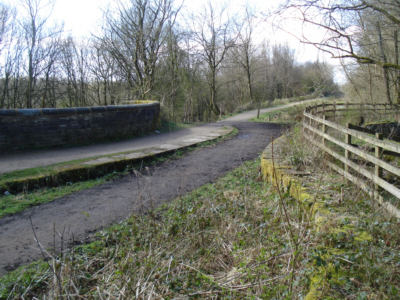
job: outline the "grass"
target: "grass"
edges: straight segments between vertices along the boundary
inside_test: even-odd
[[[213,297],[230,298],[264,298],[289,299],[303,295],[307,289],[307,277],[304,271],[309,259],[307,251],[296,252],[297,262],[292,266],[294,250],[288,231],[288,224],[283,217],[280,207],[281,200],[259,176],[259,159],[245,163],[213,184],[209,184],[144,215],[134,215],[126,221],[99,233],[95,242],[75,248],[70,252],[54,258],[44,270],[42,262],[19,269],[0,279],[0,296],[12,293],[12,297],[18,297],[24,292],[26,298],[33,297],[72,295],[88,298],[106,296],[113,298],[123,292],[125,297],[143,299],[150,297],[174,298],[184,296],[203,298]],[[302,211],[294,200],[286,197],[285,202],[289,209],[290,218],[303,221]],[[299,237],[299,244],[310,242],[303,237],[308,223],[304,221],[295,231]]]
[[[0,218],[6,216],[15,214],[24,210],[30,207],[50,202],[56,199],[81,190],[91,188],[97,185],[104,183],[108,180],[110,176],[100,178],[81,182],[59,187],[51,188],[45,188],[34,192],[28,193],[23,193],[16,195],[10,195],[4,196],[0,198]]]
[[[325,280],[319,299],[395,299],[399,297],[400,231],[398,222],[387,217],[362,194],[350,185],[345,184],[340,176],[317,167],[311,162],[319,159],[317,153],[312,152],[310,157],[303,151],[298,159],[287,158],[298,163],[303,170],[313,171],[312,175],[302,179],[305,185],[326,202],[325,208],[342,216],[322,228],[316,232],[300,204],[285,193],[281,197],[259,176],[259,160],[249,161],[212,184],[206,185],[157,209],[142,215],[136,215],[97,234],[97,239],[92,243],[76,247],[71,252],[55,253],[49,262],[39,261],[10,273],[0,279],[0,298],[10,295],[11,298],[56,297],[65,296],[86,298],[117,297],[123,293],[124,297],[136,299],[193,297],[198,298],[222,298],[303,299],[307,293],[312,280],[316,276]],[[293,151],[293,143],[300,148],[301,139],[296,132],[282,148],[282,154],[299,155]],[[366,232],[372,237],[358,242],[356,232]],[[352,229],[347,232],[329,230],[339,225]],[[283,212],[283,207],[288,214],[288,219]]]
[[[295,128],[277,148],[276,156],[280,158],[279,164],[291,166],[295,170],[301,170],[300,175],[294,175],[308,190],[312,197],[319,200],[323,214],[318,215],[323,221],[314,226],[313,241],[314,245],[309,249],[312,259],[308,269],[310,279],[322,282],[317,299],[398,299],[400,295],[400,275],[399,271],[400,261],[400,228],[398,220],[389,216],[358,188],[348,183],[339,175],[324,167],[325,156],[317,149],[309,146],[302,136],[299,127]]]
[[[301,121],[303,112],[306,107],[311,105],[309,104],[302,104],[282,109],[278,111],[269,112],[261,114],[259,119],[255,118],[251,119],[251,121],[258,122],[280,123],[284,122],[285,123],[295,124]],[[316,100],[315,105],[320,103],[330,101],[326,99]]]
[[[177,159],[186,153],[202,147],[214,145],[217,143],[233,137],[239,132],[236,128],[229,134],[210,141],[206,141],[193,146],[178,150],[168,154],[152,157],[144,162],[141,161],[134,165],[128,166],[124,171],[118,172],[112,172],[94,179],[68,183],[60,186],[51,188],[47,187],[31,192],[25,192],[14,195],[12,194],[0,197],[0,218],[10,215],[18,213],[30,207],[50,202],[56,199],[67,195],[76,192],[93,187],[127,174],[131,168],[139,169],[146,166],[150,166],[158,164],[170,159]],[[44,168],[37,168],[13,172],[12,174],[4,174],[10,178],[24,178],[24,176],[35,174],[43,174],[42,172],[53,172],[59,164],[58,165]]]
[[[39,261],[11,272],[0,279],[0,298],[34,298],[67,298],[115,298],[119,297],[140,299],[161,298],[281,299],[304,299],[315,280],[324,282],[318,291],[319,299],[398,299],[400,295],[400,222],[389,217],[367,197],[353,186],[345,183],[343,178],[323,167],[324,156],[306,143],[301,136],[299,128],[295,128],[276,150],[275,156],[280,158],[280,163],[291,166],[301,173],[298,178],[314,197],[318,197],[323,203],[322,210],[334,216],[317,228],[310,217],[309,210],[282,190],[278,193],[260,177],[259,160],[249,161],[212,184],[206,185],[161,207],[141,215],[134,215],[127,220],[98,233],[95,242],[73,248],[70,252],[54,253],[48,262]]]
[[[265,122],[274,123],[289,122],[294,124],[295,123],[300,121],[302,116],[302,113],[306,105],[298,105],[300,106],[291,107],[277,111],[260,114],[260,118],[259,119],[255,118],[251,119],[251,121],[258,122]]]
[[[121,154],[126,154],[136,152],[134,151],[129,151],[127,152],[115,153],[107,155],[97,156],[81,159],[63,162],[46,166],[25,169],[4,173],[0,175],[0,186],[4,185],[6,182],[13,181],[23,180],[27,178],[39,176],[53,176],[57,174],[62,167],[68,167],[72,168],[80,166],[85,162],[86,162],[100,158],[110,157]]]
[[[297,97],[280,99],[276,99],[272,101],[266,101],[261,103],[260,108],[260,109],[271,108],[296,102],[315,99],[310,96],[311,97]],[[250,102],[237,108],[234,112],[224,115],[219,119],[221,120],[226,119],[226,118],[234,116],[244,112],[257,109],[257,103],[255,102]],[[316,101],[320,98],[315,98]]]

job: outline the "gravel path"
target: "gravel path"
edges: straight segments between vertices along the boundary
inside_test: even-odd
[[[19,214],[0,219],[0,276],[20,265],[42,257],[33,233],[34,229],[40,243],[45,248],[60,247],[58,233],[63,233],[65,242],[84,241],[94,232],[104,227],[123,220],[133,213],[138,213],[173,199],[207,183],[215,181],[219,177],[238,166],[244,161],[256,158],[273,138],[281,135],[282,127],[275,124],[243,122],[228,119],[221,123],[232,125],[239,129],[239,133],[236,137],[213,146],[198,149],[185,155],[181,158],[168,161],[157,166],[147,169],[139,175],[129,175],[117,180],[86,190],[80,191],[58,199],[50,203],[31,208]]]

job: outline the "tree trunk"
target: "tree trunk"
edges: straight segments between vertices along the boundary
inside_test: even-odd
[[[398,35],[398,30],[395,30],[394,33],[394,37],[395,55],[395,64],[398,65],[399,65],[399,54]],[[400,104],[400,70],[396,70],[396,83],[395,85],[396,89],[396,93],[397,101],[396,99],[397,104]]]
[[[32,94],[33,76],[33,70],[31,54],[29,59],[28,74],[28,84],[26,92],[26,106],[27,108],[31,108],[32,106]]]
[[[214,113],[217,116],[221,115],[220,114],[220,110],[216,103],[216,97],[217,93],[216,86],[216,82],[215,75],[213,75],[212,82],[210,90],[210,101],[209,105],[210,107],[210,111]]]
[[[391,96],[390,91],[389,72],[387,68],[383,67],[383,72],[386,90],[386,94],[388,103],[391,104],[392,104]],[[379,45],[383,63],[387,63],[387,59],[386,55],[384,51],[384,48],[382,34],[380,24],[378,21],[377,26],[378,33],[379,39]]]
[[[6,99],[10,98],[8,96],[9,77],[9,76],[10,75],[6,74],[4,80],[4,84],[2,96],[0,106],[0,108],[4,108],[5,107]]]

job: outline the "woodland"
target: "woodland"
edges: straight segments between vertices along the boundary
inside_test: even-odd
[[[268,18],[267,13],[257,12],[249,5],[237,12],[208,3],[198,12],[188,16],[182,9],[182,3],[172,0],[132,0],[118,4],[104,12],[103,26],[100,31],[84,41],[65,32],[62,24],[55,24],[50,18],[53,1],[41,0],[23,0],[11,7],[0,3],[0,108],[4,109],[112,105],[123,104],[136,99],[151,99],[161,102],[163,116],[168,120],[187,123],[191,122],[212,120],[222,115],[271,103],[276,99],[295,97],[300,98],[337,95],[340,91],[334,80],[333,68],[325,62],[317,60],[299,64],[296,58],[296,50],[285,44],[272,44],[267,40],[258,43],[253,31],[261,20]]]
[[[300,32],[291,34],[303,43],[312,45],[339,61],[347,81],[342,90],[354,101],[398,103],[400,99],[399,31],[400,17],[400,4],[398,0],[382,1],[368,0],[334,1],[297,0],[286,1],[274,12],[256,11],[250,4],[235,10],[207,2],[201,11],[190,13],[182,9],[183,2],[171,0],[131,0],[118,3],[103,13],[102,28],[85,40],[72,36],[65,32],[62,24],[55,24],[50,17],[54,0],[22,0],[13,5],[0,4],[0,109],[55,107],[67,107],[122,104],[135,99],[152,99],[161,102],[164,117],[172,121],[189,122],[212,120],[222,115],[270,103],[277,99],[294,97],[299,99],[309,97],[340,95],[341,91],[335,82],[333,67],[324,61],[318,60],[301,63],[296,59],[296,51],[287,44],[274,44],[267,40],[260,42],[254,31],[261,21],[269,19],[278,28],[284,30],[288,19],[299,21]],[[322,34],[314,35],[316,29]]]

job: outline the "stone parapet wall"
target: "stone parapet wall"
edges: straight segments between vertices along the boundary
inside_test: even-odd
[[[115,140],[139,135],[156,129],[159,124],[160,105],[157,101],[152,103],[128,105],[69,108],[59,109],[55,108],[33,109],[0,110],[0,152],[4,153],[15,150],[54,147],[82,144],[88,144],[101,141]]]

